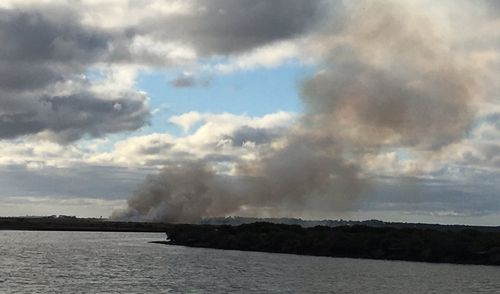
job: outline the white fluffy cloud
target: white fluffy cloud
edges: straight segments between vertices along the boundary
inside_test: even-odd
[[[157,133],[127,138],[116,143],[114,149],[110,152],[106,152],[93,155],[90,160],[94,163],[116,164],[134,166],[160,166],[180,160],[191,159],[205,159],[230,163],[246,157],[252,157],[261,148],[268,148],[283,135],[286,130],[293,122],[296,116],[295,114],[286,112],[278,112],[258,117],[253,117],[245,115],[237,115],[226,113],[221,114],[191,112],[171,117],[169,121],[176,124],[184,130],[185,134],[179,137],[174,137],[168,134],[161,134]],[[196,129],[189,132],[195,124],[199,124]]]
[[[0,166],[18,165],[42,168],[46,166],[51,167],[66,167],[77,166],[81,164],[108,165],[126,165],[131,167],[146,166],[159,166],[162,162],[175,161],[177,155],[190,156],[194,158],[201,158],[208,155],[229,155],[237,150],[246,152],[258,145],[268,145],[279,139],[296,118],[295,114],[281,111],[258,117],[225,113],[221,114],[191,112],[171,117],[170,121],[174,122],[181,127],[190,129],[194,123],[199,123],[197,128],[178,137],[165,133],[155,133],[131,136],[112,143],[105,139],[95,139],[67,145],[62,145],[52,141],[29,137],[21,139],[0,141],[0,148],[4,151],[0,155]],[[106,150],[110,144],[112,145],[110,152]]]
[[[304,50],[304,40],[292,40],[290,41],[286,41],[274,43],[270,45],[257,48],[249,52],[230,58],[228,61],[214,65],[213,69],[216,73],[229,74],[235,71],[250,70],[263,67],[268,68],[276,67],[288,61],[299,59],[305,61],[309,58],[301,51]]]

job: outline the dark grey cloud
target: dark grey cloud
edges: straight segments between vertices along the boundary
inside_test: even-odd
[[[140,153],[144,155],[155,155],[163,153],[171,149],[172,145],[173,144],[167,143],[159,140],[155,140],[151,142],[150,141],[148,146],[144,146],[140,149]]]
[[[75,94],[64,96],[49,96],[45,94],[17,94],[0,92],[0,138],[14,138],[20,136],[37,134],[44,131],[49,131],[48,137],[62,143],[66,143],[77,140],[85,136],[98,137],[111,133],[136,130],[146,123],[149,116],[149,112],[144,95],[136,92],[129,92],[116,99],[104,99],[91,92],[81,91]]]
[[[499,169],[500,167],[500,145],[495,142],[480,142],[472,146],[473,150],[466,150],[461,153],[460,159],[457,160],[457,164],[464,166],[477,167]]]
[[[102,58],[106,52],[110,41],[110,36],[105,33],[86,28],[78,24],[74,18],[69,17],[53,21],[47,16],[37,11],[0,10],[0,41],[2,45],[0,49],[0,85],[1,89],[20,90],[33,90],[71,77],[71,75],[80,74],[86,66]]]
[[[215,153],[214,154],[210,154],[203,157],[203,161],[215,163],[231,163],[239,160],[240,159],[236,156],[232,155],[227,155]]]
[[[0,198],[9,196],[10,197],[43,196],[59,198],[62,197],[83,197],[107,199],[122,199],[129,195],[151,170],[91,165],[82,164],[77,167],[49,167],[47,166],[35,169],[30,169],[20,165],[13,165],[0,167]]]
[[[89,62],[99,57],[107,49],[110,38],[108,34],[84,27],[70,16],[79,17],[71,15],[63,19],[57,19],[58,22],[51,21],[46,15],[36,11],[0,10],[0,34],[3,46],[0,50],[0,58],[18,61],[43,62]]]
[[[254,143],[258,145],[270,143],[275,139],[283,135],[286,131],[282,129],[256,128],[245,126],[234,131],[231,135],[225,138],[230,139],[234,146],[241,146],[247,142]]]
[[[45,117],[40,123],[46,123],[46,129],[55,133],[64,140],[70,141],[78,139],[87,134],[93,137],[99,137],[105,134],[126,131],[136,130],[145,124],[149,116],[149,111],[144,102],[145,98],[137,93],[133,92],[124,95],[118,99],[108,100],[104,100],[94,96],[90,93],[81,93],[74,95],[66,96],[42,97],[40,101],[45,107],[46,113],[42,113]]]
[[[261,0],[243,0],[239,1],[223,0],[195,1],[198,12],[191,15],[183,15],[159,19],[151,19],[146,21],[139,27],[132,29],[138,34],[150,34],[160,39],[177,40],[190,44],[203,55],[219,55],[232,54],[250,50],[256,47],[276,41],[294,37],[306,32],[314,26],[322,16],[326,4],[321,0],[277,0],[273,1]]]
[[[178,88],[190,88],[200,86],[205,87],[209,85],[210,83],[210,79],[208,78],[197,77],[193,75],[189,74],[182,74],[168,82],[171,86]]]
[[[466,181],[462,180],[428,179],[404,177],[378,177],[371,180],[371,188],[367,194],[362,197],[363,200],[360,204],[360,209],[369,210],[386,210],[413,212],[417,212],[427,214],[435,214],[444,213],[474,216],[500,212],[500,204],[497,197],[498,186],[493,179],[498,176],[498,172],[485,176],[486,175],[477,176],[478,170],[469,172],[476,174]],[[433,176],[437,176],[446,171],[436,171]]]
[[[500,14],[500,2],[495,0],[481,0],[483,1],[479,1],[485,8],[486,11],[490,13],[493,17],[498,17]]]
[[[192,87],[196,85],[196,81],[194,77],[189,75],[182,75],[170,81],[170,85],[171,85],[177,88],[188,88]]]
[[[0,85],[0,139],[14,138],[19,136],[32,135],[48,131],[51,139],[65,143],[77,140],[85,136],[94,137],[116,132],[136,130],[147,122],[149,115],[145,95],[130,89],[117,98],[106,97],[104,93],[98,94],[84,89],[91,86],[81,75],[94,63],[105,59],[111,39],[110,34],[85,27],[78,22],[78,16],[69,10],[67,17],[57,16],[54,20],[50,19],[50,11],[14,10],[0,10]],[[54,87],[64,84],[66,94],[58,94]]]
[[[74,70],[70,69],[61,71],[57,66],[48,64],[42,64],[27,62],[21,60],[17,61],[7,60],[0,60],[0,84],[2,89],[6,91],[15,91],[36,90],[55,83],[64,81],[66,75],[71,75]]]

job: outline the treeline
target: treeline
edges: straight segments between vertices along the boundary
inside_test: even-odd
[[[0,218],[0,230],[32,230],[55,231],[106,231],[129,232],[165,232],[165,231],[169,225],[162,223],[132,222],[123,222],[111,221],[95,218],[78,218],[70,216],[60,216],[58,217],[51,216],[47,217],[4,217]]]
[[[297,225],[289,225],[260,222],[235,226],[187,225],[174,225],[167,229],[167,244],[210,248],[297,254],[306,255],[378,259],[471,264],[500,265],[500,233],[492,232],[482,232],[470,229],[459,231],[439,231],[427,229],[407,228],[403,229],[386,227],[380,228],[364,226],[349,226],[333,227],[319,226],[307,229]]]
[[[461,231],[465,229],[472,229],[484,232],[500,232],[500,226],[483,226],[461,225],[449,225],[425,223],[386,222],[379,220],[372,219],[370,220],[331,220],[327,219],[323,220],[305,220],[298,218],[265,218],[247,217],[232,216],[228,217],[214,217],[201,220],[198,224],[215,225],[233,225],[233,226],[258,222],[265,222],[278,224],[299,225],[303,227],[328,226],[328,227],[349,226],[362,225],[360,226],[381,227],[406,228],[427,229],[442,231]]]

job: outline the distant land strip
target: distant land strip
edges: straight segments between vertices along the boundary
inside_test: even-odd
[[[92,231],[115,232],[165,232],[169,225],[171,224],[146,222],[133,222],[113,221],[97,218],[78,218],[71,216],[60,216],[56,217],[50,216],[48,217],[0,217],[0,230],[24,230],[47,231]]]
[[[104,218],[79,218],[74,216],[60,215],[58,216],[55,215],[51,216],[0,217],[0,230],[51,230],[74,231],[113,231],[136,232],[166,232],[166,229],[176,225],[175,224],[160,222],[115,221]],[[237,226],[244,224],[249,224],[259,222],[264,222],[278,224],[297,225],[306,228],[321,226],[329,227],[350,226],[365,226],[377,228],[424,229],[459,232],[465,230],[474,230],[482,232],[500,232],[500,226],[480,226],[458,225],[450,225],[419,223],[385,222],[378,220],[365,220],[361,221],[345,220],[305,220],[298,218],[267,218],[239,217],[218,217],[203,219],[197,224],[220,226],[224,225]]]

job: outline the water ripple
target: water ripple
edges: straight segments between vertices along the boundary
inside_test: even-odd
[[[165,239],[163,234],[133,233],[59,232],[2,231],[0,235],[0,293],[206,293],[367,293],[500,293],[500,268],[496,267],[367,260],[301,256],[252,252],[227,251],[152,244],[148,241]]]

